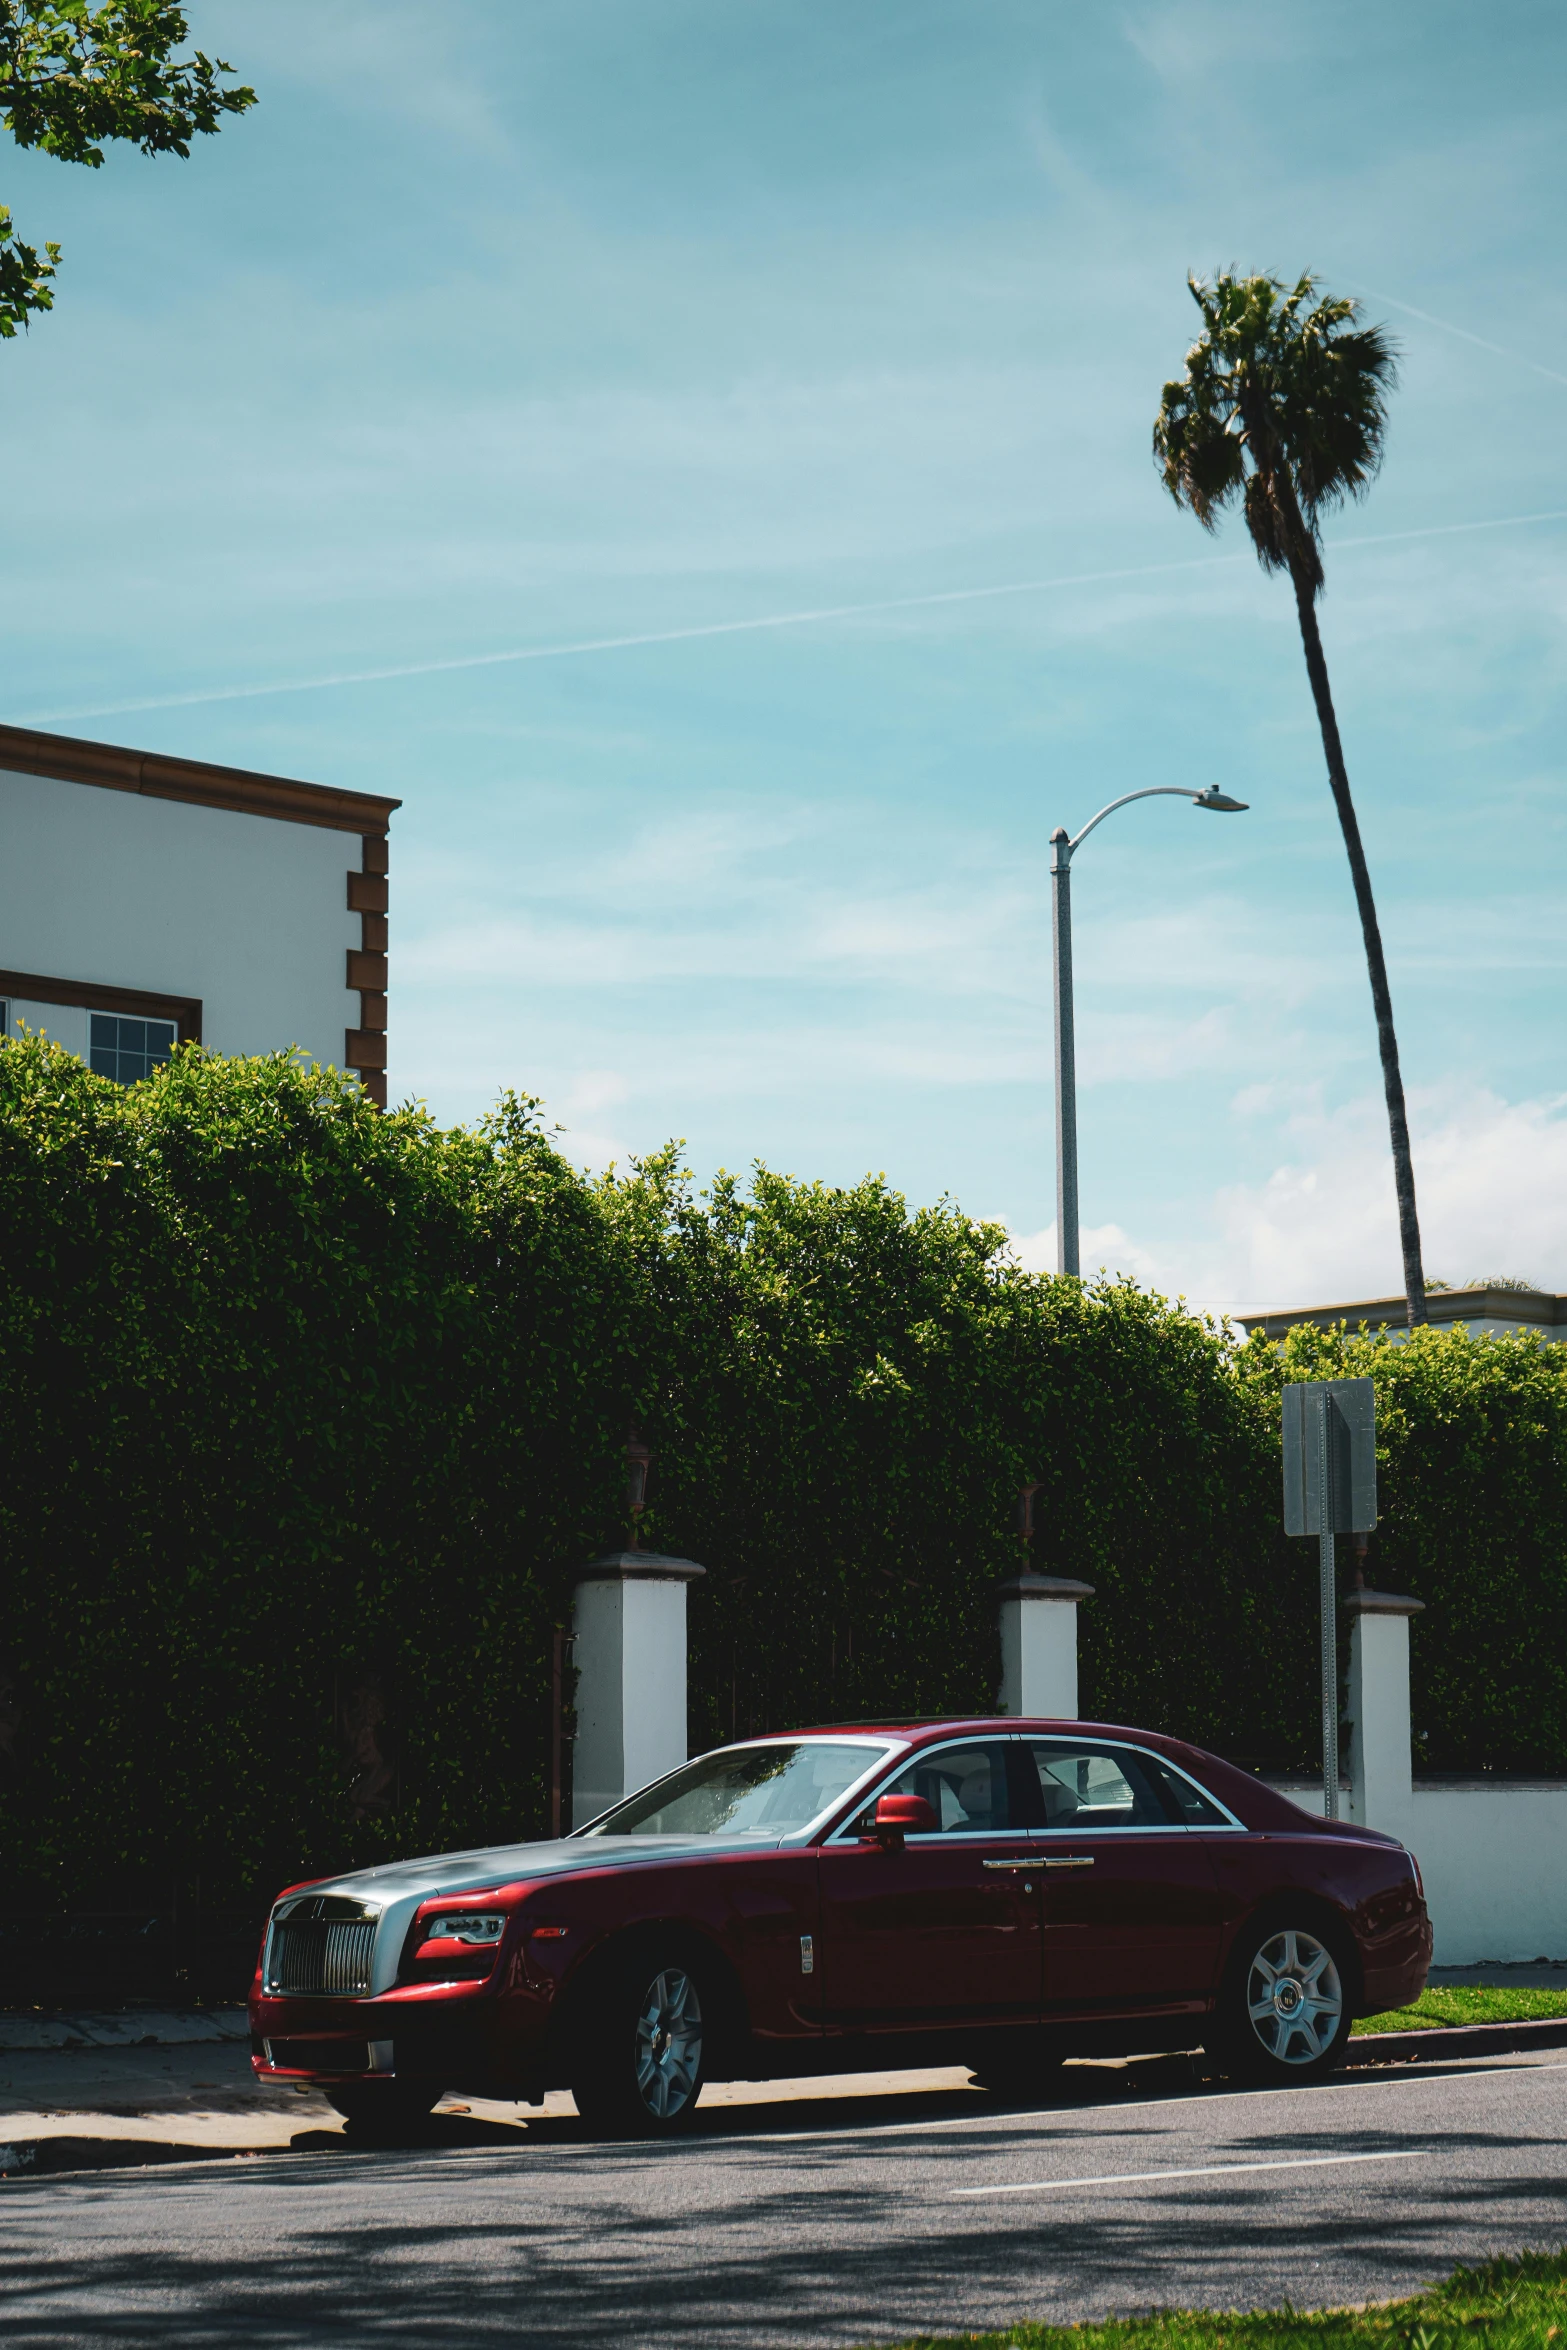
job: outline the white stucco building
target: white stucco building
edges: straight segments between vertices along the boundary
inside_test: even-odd
[[[1472,1336],[1509,1335],[1532,1330],[1548,1341],[1567,1340],[1567,1295],[1473,1284],[1458,1288],[1426,1292],[1428,1323],[1439,1328],[1463,1324]],[[1327,1329],[1344,1322],[1353,1334],[1364,1322],[1373,1333],[1384,1332],[1396,1342],[1408,1337],[1405,1299],[1399,1296],[1240,1315],[1237,1320],[1250,1334],[1260,1330],[1270,1339],[1281,1342],[1295,1326],[1308,1324]]]
[[[367,1094],[386,1106],[388,831],[396,800],[0,725],[0,1034],[40,1029],[106,1075],[128,1081],[145,1074],[178,1040],[195,1039],[224,1054],[262,1053],[295,1046],[320,1063],[355,1070]]]

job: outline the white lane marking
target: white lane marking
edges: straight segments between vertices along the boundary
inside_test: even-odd
[[[1122,2185],[1235,2174],[1295,2170],[1424,2158],[1432,2150],[1422,2148],[1406,2150],[1161,2169],[1129,2174],[1105,2174],[1076,2178],[1039,2180],[951,2191],[954,2199],[958,2199]]]
[[[1172,2106],[1201,2111],[1217,2103],[1366,2091],[1423,2086],[1446,2079],[1482,2079],[1567,2070],[1567,2058],[1551,2063],[1504,2064],[1489,2060],[1461,2060],[1434,2072],[1411,2072],[1362,2079],[1340,2076],[1318,2083],[1250,2090],[1212,2091],[1191,2090],[1183,2095],[1092,2105],[964,2114],[916,2122],[830,2126],[792,2131],[718,2133],[662,2142],[669,2155],[744,2146],[785,2145],[821,2139],[838,2140],[951,2131],[984,2126],[997,2129],[1046,2123],[1054,2130],[1101,2127],[1118,2115]]]

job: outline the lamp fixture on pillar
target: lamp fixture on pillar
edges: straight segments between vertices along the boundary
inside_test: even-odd
[[[1023,1572],[1028,1572],[1032,1554],[1034,1497],[1040,1489],[1040,1481],[1025,1483],[1019,1490],[1017,1510],[1017,1533],[1024,1552]]]

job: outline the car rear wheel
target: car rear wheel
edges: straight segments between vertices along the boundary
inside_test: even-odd
[[[1284,1917],[1253,1925],[1240,1936],[1219,2004],[1220,2050],[1228,2067],[1249,2077],[1285,2083],[1316,2077],[1332,2069],[1341,2056],[1353,2022],[1345,1992],[1346,1958],[1337,1936],[1321,1922]]]
[[[694,1967],[683,1957],[661,1952],[622,1964],[584,2016],[579,2029],[579,2053],[571,2084],[579,2114],[591,2127],[618,2135],[667,2135],[691,2126],[704,2077],[707,2031],[702,1990]]]

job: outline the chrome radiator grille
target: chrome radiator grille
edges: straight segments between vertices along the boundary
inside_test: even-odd
[[[376,1923],[375,1917],[346,1920],[295,1916],[273,1923],[269,1944],[265,1986],[268,1991],[303,1996],[365,1996],[370,1990]]]

